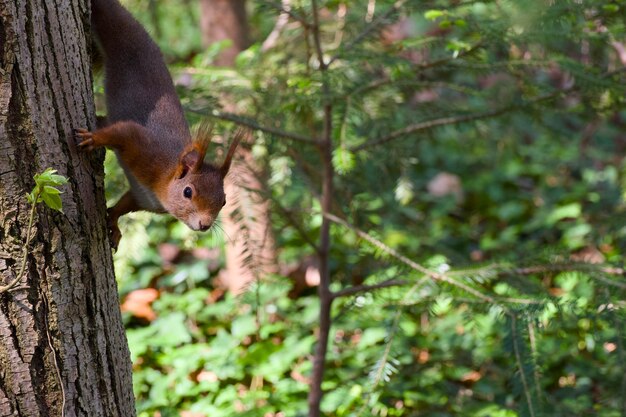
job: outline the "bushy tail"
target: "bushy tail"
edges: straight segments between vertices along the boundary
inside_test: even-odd
[[[93,29],[104,56],[105,78],[105,91],[107,98],[108,117],[110,122],[121,120],[134,120],[144,124],[160,99],[164,96],[173,97],[174,111],[182,113],[177,99],[172,81],[159,48],[139,22],[116,0],[92,0],[92,21]]]
[[[116,0],[92,0],[92,22],[94,31],[107,59],[114,59],[119,56],[125,57],[136,54],[145,53],[150,53],[149,56],[143,56],[143,58],[147,58],[151,55],[161,56],[159,49],[139,22]]]

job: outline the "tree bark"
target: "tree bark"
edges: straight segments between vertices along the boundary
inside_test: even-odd
[[[0,0],[0,285],[6,285],[16,274],[27,233],[29,206],[24,195],[34,187],[33,175],[50,166],[70,179],[62,195],[64,213],[53,212],[39,204],[29,253],[27,271],[17,290],[0,294],[0,416],[114,416],[127,417],[135,414],[132,390],[130,357],[122,323],[105,218],[103,186],[102,153],[97,160],[78,153],[71,129],[78,127],[94,127],[95,121],[88,49],[89,29],[89,2],[85,0],[54,2],[43,0]]]
[[[230,46],[221,52],[215,61],[215,65],[222,66],[232,66],[237,55],[248,46],[248,30],[245,6],[245,0],[200,0],[201,12],[201,26],[204,44],[208,46],[213,43],[224,40],[229,40],[232,42]]]
[[[225,185],[227,204],[223,211],[222,220],[224,230],[228,239],[226,247],[226,273],[222,275],[222,281],[231,292],[240,293],[248,283],[260,276],[277,271],[275,242],[269,216],[269,203],[261,197],[264,184],[260,179],[262,170],[252,156],[251,152],[241,146],[237,152],[238,158]],[[244,0],[201,0],[201,25],[204,41],[206,45],[229,38],[233,44],[217,57],[215,64],[221,66],[232,66],[237,55],[248,46],[248,27]],[[225,108],[229,111],[236,112],[236,106],[231,98],[224,97]],[[239,211],[236,221],[232,216],[235,209]]]

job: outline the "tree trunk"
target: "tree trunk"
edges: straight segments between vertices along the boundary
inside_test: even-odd
[[[208,46],[213,43],[224,40],[230,40],[232,43],[229,47],[222,51],[215,61],[215,65],[222,66],[232,66],[237,55],[240,52],[248,46],[248,31],[245,7],[245,0],[201,0],[201,26],[204,44]]]
[[[225,185],[227,204],[223,211],[222,220],[225,233],[229,238],[226,249],[226,272],[221,279],[230,291],[237,293],[243,290],[247,284],[258,276],[277,271],[275,243],[270,221],[268,202],[263,200],[258,191],[265,189],[261,179],[260,168],[248,150],[241,146],[237,152],[239,156]],[[232,45],[217,57],[215,64],[222,66],[232,66],[237,55],[248,45],[248,30],[245,6],[245,0],[201,0],[201,26],[203,33],[203,39],[206,45],[226,39],[231,39]],[[229,111],[237,111],[234,101],[225,96],[225,108]],[[236,221],[231,217],[236,208],[239,212]]]
[[[84,0],[56,2],[44,0],[0,0],[0,285],[6,285],[16,275],[27,233],[29,208],[25,195],[34,186],[33,175],[50,166],[70,179],[62,195],[64,213],[54,212],[39,205],[34,223],[26,273],[16,290],[0,294],[0,416],[114,416],[127,417],[135,414],[132,390],[130,358],[122,324],[105,219],[102,161],[78,153],[72,134],[73,127],[94,127],[94,108],[88,51],[89,25],[89,3]]]

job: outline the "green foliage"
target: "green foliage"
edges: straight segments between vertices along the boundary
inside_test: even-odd
[[[184,106],[204,114],[223,115],[222,98],[241,116],[230,119],[256,126],[252,154],[261,168],[283,266],[317,252],[308,242],[317,242],[322,218],[317,198],[321,188],[321,161],[315,145],[289,139],[289,135],[319,140],[325,132],[324,106],[331,106],[334,182],[333,210],[357,229],[336,223],[331,230],[331,271],[333,292],[400,279],[406,284],[335,299],[322,407],[326,416],[521,416],[622,415],[626,409],[623,260],[626,237],[624,131],[624,73],[613,42],[624,42],[626,5],[621,1],[568,0],[377,2],[352,0],[320,2],[320,43],[329,69],[322,75],[314,49],[311,2],[290,2],[291,19],[270,48],[262,46],[280,14],[275,1],[249,4],[251,28],[256,43],[240,54],[233,69],[206,67],[222,45],[189,58],[173,49],[191,51],[198,47],[190,41],[168,43],[170,33],[189,33],[190,27],[166,16],[186,14],[185,7],[169,0],[158,11],[167,34],[161,40],[168,56],[184,56],[174,73],[189,79],[181,92]],[[197,235],[168,218],[138,214],[127,221],[116,264],[123,299],[147,288],[156,291],[155,302],[144,302],[145,315],[124,307],[135,372],[135,391],[140,415],[206,415],[305,416],[313,347],[319,326],[317,296],[307,291],[296,299],[288,297],[290,282],[280,275],[253,285],[240,299],[222,295],[215,282],[224,263],[221,248],[228,236]],[[219,133],[234,128],[228,119],[216,127]],[[177,256],[166,254],[174,246]]]
[[[34,205],[43,202],[51,209],[62,212],[62,202],[60,196],[62,192],[57,187],[67,184],[68,181],[66,177],[56,174],[57,171],[51,168],[47,168],[45,171],[34,176],[35,186],[31,192],[26,195],[28,202]]]
[[[45,205],[54,210],[62,212],[62,202],[60,196],[61,192],[57,187],[64,185],[68,182],[67,178],[56,174],[57,171],[51,168],[47,168],[44,172],[34,175],[35,186],[31,192],[26,194],[26,199],[31,204],[30,213],[26,230],[26,238],[22,248],[22,259],[19,267],[13,279],[5,285],[0,285],[0,294],[4,293],[8,291],[13,291],[23,278],[27,268],[27,259],[30,248],[30,244],[33,234],[33,226],[36,213],[37,204],[43,202]]]

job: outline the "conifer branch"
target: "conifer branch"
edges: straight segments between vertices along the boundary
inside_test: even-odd
[[[411,260],[385,244],[366,233],[351,225],[344,220],[330,213],[324,213],[324,217],[351,230],[360,237],[379,249],[395,258],[411,268],[431,278],[436,281],[444,282],[459,288],[486,302],[497,304],[498,300],[462,283],[455,280],[443,274],[431,270]]]
[[[396,286],[402,286],[407,285],[410,281],[394,278],[392,278],[377,284],[365,285],[359,285],[343,289],[344,290],[337,291],[332,294],[332,298],[337,298],[354,295],[360,293],[365,292],[369,292],[374,290]]]
[[[407,0],[398,0],[384,13],[380,15],[376,18],[370,23],[351,41],[347,45],[342,48],[342,51],[349,51],[365,39],[375,30],[402,7]],[[329,66],[341,57],[341,52],[331,57],[328,63],[328,67]]]
[[[626,355],[624,343],[625,338],[623,333],[624,323],[620,318],[617,310],[610,310],[614,327],[616,331],[616,345],[619,364],[622,370],[626,369]],[[626,415],[626,372],[623,372],[620,385],[621,399],[621,409],[622,415]]]
[[[275,208],[277,208],[283,218],[285,218],[290,226],[294,228],[300,237],[312,248],[317,252],[320,250],[317,244],[309,237],[304,229],[297,221],[289,210],[285,208],[275,199],[271,198]]]
[[[318,144],[319,140],[293,132],[290,132],[269,126],[262,125],[250,117],[239,115],[214,109],[207,111],[209,112],[190,109],[188,111],[198,114],[215,118],[226,121],[232,122],[240,126],[244,126],[252,130],[260,131],[284,138],[293,140],[303,144],[314,145]]]
[[[352,147],[351,151],[356,152],[368,148],[381,145],[404,136],[421,131],[430,129],[441,126],[450,125],[454,125],[498,116],[511,110],[510,108],[495,110],[469,115],[445,117],[422,122],[410,125],[392,132],[388,135],[380,138],[374,139],[357,146]]]
[[[511,313],[510,315],[511,331],[511,336],[515,358],[518,367],[523,389],[524,394],[530,415],[532,417],[536,416],[532,399],[532,396],[523,363],[521,349],[519,345],[519,337],[517,333],[517,318],[515,314]]]
[[[415,70],[422,70],[429,69],[437,67],[453,62],[459,62],[459,59],[470,54],[474,52],[478,49],[483,45],[480,41],[474,45],[468,48],[461,51],[455,56],[450,56],[436,60],[418,64],[414,66]]]
[[[301,24],[304,28],[310,28],[311,24],[306,20],[306,18],[299,14],[294,11],[293,8],[283,2],[282,4],[278,4],[272,1],[262,0],[262,4],[263,3],[271,7],[277,11],[281,14],[285,14]]]
[[[360,145],[352,147],[350,150],[354,152],[383,144],[416,132],[427,130],[437,127],[451,125],[455,125],[484,119],[493,118],[523,107],[525,107],[556,98],[560,94],[570,90],[561,90],[541,96],[519,105],[512,105],[493,110],[473,114],[445,117],[430,120],[410,125],[392,132],[388,135],[368,141]]]

